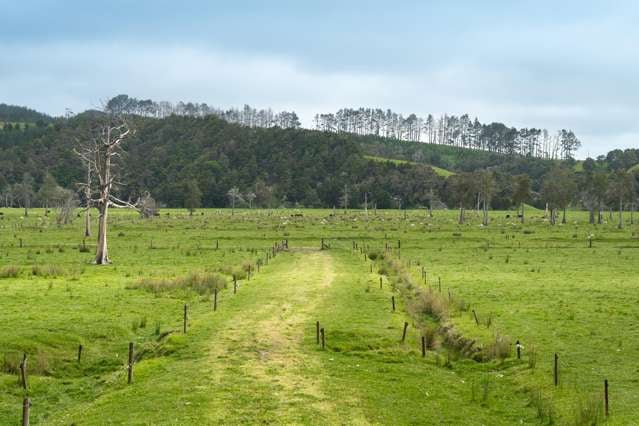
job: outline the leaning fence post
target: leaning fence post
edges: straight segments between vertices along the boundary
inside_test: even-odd
[[[475,310],[473,308],[472,312],[477,326],[478,324],[479,326],[479,321]]]
[[[391,296],[392,307],[392,311],[395,312],[395,300],[394,296]]]
[[[81,362],[81,358],[82,352],[83,347],[82,344],[79,344],[78,348],[77,361],[79,363]]]
[[[130,341],[129,345],[128,356],[128,372],[127,383],[130,384],[132,383],[133,361],[134,363],[133,357],[134,347],[134,343]]]
[[[405,342],[406,334],[407,332],[408,322],[404,322],[403,332],[402,337],[402,342]]]

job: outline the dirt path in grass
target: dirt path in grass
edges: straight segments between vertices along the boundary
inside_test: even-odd
[[[298,250],[284,255],[291,258],[260,279],[251,282],[252,291],[261,291],[260,302],[242,313],[232,326],[215,336],[209,359],[212,365],[213,387],[224,391],[218,393],[212,405],[211,421],[227,423],[245,422],[254,423],[285,423],[362,424],[367,423],[362,413],[350,410],[348,419],[339,417],[336,404],[347,401],[349,406],[358,406],[351,396],[346,397],[324,394],[321,386],[324,376],[314,341],[314,318],[310,317],[314,309],[330,289],[336,273],[333,259],[328,253],[315,250]]]

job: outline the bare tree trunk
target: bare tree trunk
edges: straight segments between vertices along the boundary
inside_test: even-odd
[[[108,202],[100,203],[99,210],[99,221],[98,240],[96,252],[95,263],[99,265],[107,264],[111,263],[108,256],[107,235],[107,226],[108,206]]]
[[[622,229],[623,227],[623,214],[622,216],[623,210],[623,201],[621,198],[619,201],[619,216],[618,229]]]
[[[483,202],[483,224],[484,226],[488,226],[489,222],[488,215],[488,211],[486,199],[484,199]]]
[[[589,224],[594,224],[595,222],[594,208],[595,207],[591,206],[589,208]]]
[[[521,204],[521,223],[524,224],[525,222],[525,206],[523,202]]]
[[[598,218],[597,222],[600,226],[602,224],[603,220],[602,215],[603,217],[602,211],[602,207],[601,202],[599,202],[598,213]]]
[[[463,205],[460,205],[459,218],[459,224],[463,224],[464,222],[464,209]]]
[[[90,222],[90,209],[88,206],[85,213],[85,231],[84,233],[85,237],[89,237],[91,235]]]
[[[563,208],[562,224],[566,224],[566,207]]]
[[[429,195],[429,217],[433,218],[433,207],[432,209],[433,201],[433,190],[434,189],[430,188]]]

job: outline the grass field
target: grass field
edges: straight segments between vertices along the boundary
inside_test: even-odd
[[[363,156],[370,160],[381,162],[390,162],[397,165],[402,164],[421,164],[416,162],[404,160],[388,158],[368,155]],[[428,165],[434,170],[437,175],[443,177],[447,177],[455,174],[455,173],[443,168],[431,165]]]
[[[422,211],[378,211],[376,215],[356,211],[332,216],[329,210],[236,210],[201,210],[191,217],[181,210],[163,210],[160,217],[144,221],[129,211],[112,212],[109,247],[113,265],[91,266],[93,240],[82,243],[82,221],[61,228],[40,209],[23,218],[21,210],[0,209],[0,424],[17,424],[26,392],[20,382],[19,363],[26,353],[32,424],[236,424],[240,423],[355,424],[590,424],[603,421],[603,380],[610,383],[610,424],[633,424],[639,413],[636,355],[639,348],[638,302],[639,242],[635,224],[618,231],[615,221],[599,226],[588,225],[586,212],[568,212],[568,224],[550,226],[539,211],[530,211],[523,226],[508,212],[491,212],[491,224],[484,228],[473,211],[464,225],[457,225],[454,211],[435,211],[432,219]],[[132,384],[126,384],[128,342],[136,348]],[[326,349],[316,343],[316,320],[325,329]],[[558,387],[553,384],[553,354],[558,356]],[[272,258],[274,244],[285,240],[289,243]],[[187,334],[183,332],[184,304],[188,306]],[[421,335],[427,336],[426,357],[421,352]],[[518,361],[514,343],[518,339],[523,347]],[[212,285],[219,289],[214,312]],[[233,291],[233,275],[239,277],[237,291]],[[83,345],[81,362],[77,361],[78,345]],[[321,238],[330,248],[320,250]],[[402,342],[405,321],[409,326]]]

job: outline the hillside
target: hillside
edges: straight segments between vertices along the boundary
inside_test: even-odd
[[[26,107],[11,105],[0,103],[0,128],[4,127],[5,123],[10,123],[14,124],[19,123],[49,123],[53,121],[53,118],[47,115]]]
[[[186,199],[193,191],[203,207],[222,207],[228,205],[227,191],[236,187],[243,194],[251,196],[251,205],[262,207],[339,207],[344,206],[362,208],[366,193],[370,205],[386,208],[428,206],[432,194],[447,205],[459,205],[458,193],[451,190],[449,177],[481,170],[492,170],[497,187],[490,202],[493,208],[504,209],[512,207],[512,177],[523,173],[530,177],[532,192],[540,193],[544,176],[557,165],[564,164],[582,175],[585,162],[550,160],[442,145],[403,141],[387,138],[293,128],[267,127],[249,127],[211,115],[202,117],[172,115],[165,118],[155,118],[132,115],[128,118],[136,133],[126,143],[127,155],[122,158],[120,196],[134,199],[148,190],[163,206],[183,207]],[[59,119],[48,125],[11,127],[0,133],[0,193],[5,194],[5,203],[12,198],[7,193],[8,186],[21,182],[26,174],[33,176],[35,192],[41,187],[48,172],[62,187],[75,188],[83,179],[82,166],[73,151],[73,142],[86,138],[88,125],[98,112],[90,111],[69,119]],[[616,150],[596,160],[593,167],[605,171],[637,165],[637,150]],[[541,207],[542,201],[535,199],[531,203]],[[473,205],[471,193],[465,203]]]

